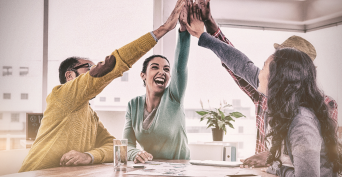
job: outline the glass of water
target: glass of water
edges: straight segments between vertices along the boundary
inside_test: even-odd
[[[126,139],[115,139],[113,140],[114,146],[114,166],[114,170],[117,171],[124,171],[126,170],[127,160],[127,150],[128,140]]]

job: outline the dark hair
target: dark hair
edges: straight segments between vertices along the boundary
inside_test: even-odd
[[[77,60],[82,59],[81,57],[77,57],[73,56],[75,57],[70,57],[66,59],[60,64],[59,69],[59,79],[61,84],[62,84],[66,83],[66,79],[65,75],[66,71],[69,71],[70,70],[78,64],[80,62]],[[75,70],[74,72],[76,73],[76,77],[80,74]]]
[[[289,127],[293,119],[297,115],[300,106],[308,108],[313,111],[320,123],[322,136],[325,144],[328,159],[333,165],[333,171],[340,173],[342,172],[342,156],[341,151],[342,149],[335,132],[337,124],[330,116],[328,107],[324,101],[324,96],[317,86],[316,79],[316,68],[308,55],[300,51],[293,48],[283,48],[275,51],[273,55],[273,59],[270,63],[269,68],[269,78],[267,94],[268,114],[270,119],[269,124],[271,129],[266,138],[271,137],[272,146],[270,150],[270,154],[267,160],[267,164],[277,160],[282,164],[280,159],[282,142],[287,140],[286,139]],[[284,153],[288,153],[286,149]]]
[[[160,55],[153,55],[145,59],[143,63],[143,67],[141,72],[146,74],[147,67],[150,61],[155,58],[158,57],[165,59],[169,64],[170,64],[169,60],[164,56]],[[144,86],[146,86],[146,84],[144,80],[143,83],[144,81]]]

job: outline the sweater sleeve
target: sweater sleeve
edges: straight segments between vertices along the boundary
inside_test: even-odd
[[[113,162],[113,157],[114,159],[113,152],[113,139],[115,139],[116,138],[110,135],[110,134],[100,121],[98,123],[97,134],[96,138],[95,149],[92,150],[87,153],[91,153],[89,154],[93,155],[94,159],[93,164],[109,162]]]
[[[131,101],[128,105],[127,111],[126,114],[126,120],[123,134],[123,138],[128,140],[127,155],[128,160],[134,160],[134,159],[136,155],[140,150],[137,148],[136,147],[136,140],[135,133],[133,129],[132,121],[131,116]]]
[[[65,111],[64,113],[67,114],[78,108],[80,104],[84,104],[101,92],[111,81],[118,77],[121,77],[123,72],[127,71],[131,66],[154,46],[156,42],[150,33],[147,33],[134,41],[124,46],[119,49],[114,51],[111,55],[115,57],[115,66],[113,70],[103,76],[99,77],[95,77],[91,76],[89,72],[82,74],[73,80],[68,82],[63,85],[54,88],[53,92],[56,99],[54,101],[55,106],[59,106],[63,107]]]
[[[319,128],[317,124],[313,119],[313,117],[300,115],[295,117],[292,122],[290,126],[288,134],[289,146],[290,146],[293,158],[293,162],[294,168],[286,166],[282,166],[279,171],[278,169],[277,175],[284,177],[297,176],[320,176],[320,152],[322,143],[322,139]]]
[[[209,49],[213,51],[221,60],[221,62],[225,64],[233,73],[247,81],[250,84],[255,88],[259,87],[258,86],[258,77],[260,70],[248,57],[237,49],[232,46],[228,45],[220,40],[215,38],[208,34],[209,33],[204,32],[200,37],[198,43],[198,45]]]
[[[171,97],[175,99],[177,102],[182,103],[183,101],[183,97],[186,89],[187,81],[187,73],[188,75],[187,67],[190,45],[190,34],[186,31],[182,32],[179,32],[176,50],[175,53],[175,57],[174,66],[172,70],[171,82],[170,85]]]

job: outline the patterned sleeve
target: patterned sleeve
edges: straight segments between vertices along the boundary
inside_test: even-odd
[[[222,66],[226,69],[240,88],[242,90],[251,98],[254,103],[256,107],[256,127],[258,131],[257,130],[256,149],[256,154],[266,151],[265,138],[266,132],[265,134],[264,117],[266,113],[267,105],[267,99],[264,95],[259,93],[256,88],[255,88],[243,78],[237,75],[231,70],[222,62]],[[211,34],[212,36],[229,45],[233,47],[235,46],[225,37],[225,36],[220,29],[219,27],[218,30],[213,34]]]

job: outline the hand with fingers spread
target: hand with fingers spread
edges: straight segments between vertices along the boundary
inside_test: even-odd
[[[193,4],[191,0],[190,3],[190,9],[189,13],[190,19],[190,25],[188,24],[186,24],[187,31],[193,36],[199,38],[204,31],[204,24],[202,20],[201,14],[197,4]]]
[[[186,24],[188,24],[188,21],[190,4],[189,0],[186,0],[185,5],[184,5],[179,17],[180,28],[180,32],[186,31]]]
[[[178,20],[183,9],[185,4],[184,0],[178,0],[171,14],[168,18],[166,22],[156,30],[154,31],[153,32],[155,36],[159,39],[163,36],[168,32],[175,28],[176,24],[177,24],[177,20]]]
[[[201,16],[206,28],[206,31],[211,34],[215,33],[217,31],[218,27],[218,26],[212,16],[210,6],[210,0],[197,0],[197,2],[201,11]]]
[[[265,151],[265,152],[260,153],[252,156],[244,160],[240,160],[242,161],[244,166],[247,165],[249,166],[247,167],[265,167],[267,166],[266,161],[269,155],[269,151]]]
[[[91,156],[85,153],[83,153],[73,150],[71,150],[63,155],[60,161],[60,165],[63,166],[71,166],[82,165],[86,165],[90,164],[92,160]]]
[[[203,21],[205,22],[209,20],[211,20],[209,19],[213,17],[211,17],[210,4],[210,0],[196,0],[197,3],[199,8],[201,11],[201,16]]]
[[[138,152],[134,159],[134,163],[140,163],[138,162],[145,163],[147,161],[149,161],[153,159],[153,156],[149,153],[145,151],[141,151],[139,152]]]

